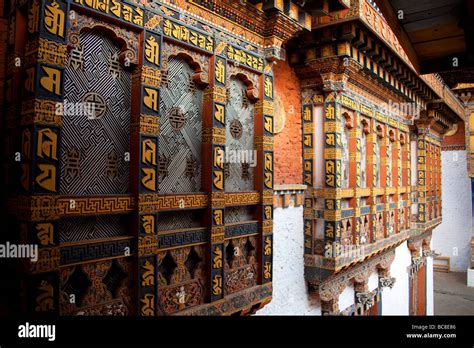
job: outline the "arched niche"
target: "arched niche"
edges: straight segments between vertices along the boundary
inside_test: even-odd
[[[119,59],[122,65],[126,68],[132,69],[138,65],[139,49],[138,33],[127,30],[102,21],[96,18],[83,15],[72,10],[70,17],[71,19],[68,34],[68,49],[69,51],[81,48],[81,42],[80,35],[85,32],[94,30],[95,31],[102,34],[112,40],[120,49]]]
[[[190,51],[178,45],[173,44],[166,42],[163,45],[163,52],[162,69],[166,76],[166,72],[170,69],[169,68],[168,60],[174,57],[179,58],[186,62],[194,71],[192,79],[195,84],[200,88],[203,88],[209,84],[209,57],[199,53],[192,51]]]

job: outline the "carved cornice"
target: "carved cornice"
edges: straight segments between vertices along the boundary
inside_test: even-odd
[[[317,255],[305,255],[305,276],[307,281],[311,283],[325,282],[325,279],[329,279],[336,274],[340,274],[347,269],[356,268],[356,264],[364,265],[367,261],[378,256],[376,255],[385,254],[386,251],[393,250],[408,239],[409,230],[405,230],[390,236],[374,243],[368,245],[364,245],[364,249],[358,249],[354,256],[346,257],[327,258]],[[384,259],[390,256],[384,256]]]
[[[311,35],[301,36],[299,41],[295,41],[290,49],[291,63],[301,64],[303,59],[305,65],[309,66],[311,62],[320,59],[332,59],[337,56],[346,60],[356,59],[366,66],[359,71],[365,81],[371,85],[374,93],[379,97],[381,88],[385,94],[392,92],[400,98],[409,102],[416,102],[422,107],[428,102],[438,99],[451,111],[457,121],[464,119],[464,110],[462,105],[437,74],[420,75],[416,68],[415,55],[409,58],[398,41],[398,37],[380,14],[365,0],[351,2],[351,9],[334,13],[330,16],[313,19],[314,28],[318,29]],[[360,52],[374,64],[367,64],[358,58]],[[306,75],[307,82],[317,84],[316,76]],[[364,86],[364,81],[356,80],[350,82]],[[383,69],[383,76],[378,67]],[[312,73],[308,69],[305,73]]]
[[[429,229],[422,233],[415,235],[411,235],[407,242],[408,247],[412,254],[413,255],[419,256],[421,249],[425,250],[429,250],[430,249],[430,245],[432,234],[432,229]],[[418,255],[415,254],[417,253]]]
[[[299,32],[303,30],[303,26],[296,21],[285,15],[281,12],[274,12],[268,15],[265,26],[264,36],[267,37],[275,36],[281,39],[285,42]]]
[[[368,282],[368,280],[370,276],[375,270],[376,269],[368,268],[360,272],[354,276],[353,281],[355,283],[362,284],[365,286]]]
[[[393,249],[385,253],[378,255],[359,265],[342,272],[321,282],[313,281],[308,281],[309,288],[309,292],[317,295],[323,301],[328,301],[337,300],[339,296],[350,283],[351,281],[362,282],[368,280],[368,276],[377,269],[377,266],[385,263],[389,260],[393,260],[396,251]]]
[[[220,0],[213,0],[207,1],[205,5],[193,0],[165,0],[162,2],[178,9],[185,9],[189,14],[194,15],[213,23],[214,25],[263,47],[269,60],[280,59],[285,59],[285,55],[281,53],[282,44],[307,27],[307,23],[299,23],[299,14],[304,18],[308,17],[299,6],[295,17],[288,14],[284,8],[260,9],[248,2],[244,1]],[[158,1],[147,1],[149,7],[156,9],[161,9]]]
[[[423,242],[419,241],[409,240],[408,243],[408,247],[411,253],[412,257],[412,259],[415,258],[419,257],[420,254],[421,244]]]
[[[327,92],[334,91],[343,91],[352,89],[351,85],[355,86],[375,97],[381,100],[392,100],[405,102],[406,98],[401,96],[369,73],[366,70],[360,63],[351,58],[335,57],[329,58],[319,58],[309,61],[304,65],[299,65],[295,66],[295,70],[301,80],[302,87],[308,88],[312,87],[321,89]]]

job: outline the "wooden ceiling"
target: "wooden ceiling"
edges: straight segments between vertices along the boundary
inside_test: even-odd
[[[470,71],[474,66],[474,30],[474,0],[375,0],[378,6],[392,27],[398,28],[399,39],[406,49],[414,54],[417,60],[414,65],[418,66],[420,74],[439,72],[446,72],[451,71],[462,77],[461,71]],[[465,79],[474,77],[472,72],[465,74]],[[453,63],[457,57],[457,66]]]
[[[401,22],[420,60],[423,61],[440,58],[446,55],[464,52],[466,48],[464,37],[464,30],[459,26],[462,15],[462,0],[424,0],[420,1],[406,0],[392,0],[392,5],[395,9],[404,11]]]

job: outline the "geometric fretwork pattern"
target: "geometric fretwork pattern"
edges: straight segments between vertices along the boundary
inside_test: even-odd
[[[226,152],[225,175],[225,189],[227,192],[250,191],[254,190],[254,171],[253,167],[256,161],[253,144],[254,136],[254,119],[253,115],[254,111],[254,106],[248,99],[246,95],[246,87],[243,82],[235,78],[231,78],[228,89],[228,100],[226,112]]]
[[[123,69],[118,60],[120,50],[111,40],[96,31],[80,33],[80,42],[69,55],[65,73],[65,98],[62,134],[61,165],[61,194],[85,195],[106,194],[122,194],[128,192],[129,182],[129,159],[131,96],[131,73]]]
[[[130,233],[130,225],[128,220],[129,216],[113,215],[107,216],[96,216],[65,218],[60,220],[59,227],[59,235],[61,243],[96,240],[101,239],[125,236]]]
[[[180,193],[199,192],[201,188],[201,153],[202,115],[203,91],[197,88],[192,78],[194,71],[182,58],[170,57],[168,61],[168,69],[166,73],[169,82],[161,89],[160,116],[160,154],[159,163],[160,193]]]
[[[158,231],[174,230],[188,228],[194,228],[203,226],[202,215],[203,217],[203,210],[184,210],[182,211],[177,211],[162,213],[159,214],[158,221]]]
[[[255,219],[254,216],[253,211],[255,210],[254,207],[249,207],[243,206],[245,207],[227,207],[225,210],[225,223],[227,224],[243,222],[250,221]]]

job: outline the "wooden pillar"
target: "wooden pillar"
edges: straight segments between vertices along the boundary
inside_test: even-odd
[[[132,108],[131,149],[132,153],[131,174],[131,190],[137,197],[137,201],[142,202],[146,195],[159,194],[158,170],[160,121],[159,102],[159,92],[161,81],[161,65],[162,37],[156,32],[146,30],[141,33],[140,41],[142,45],[138,51],[142,53],[139,59],[139,65],[133,77],[132,86]],[[138,250],[135,267],[137,286],[137,314],[141,316],[152,316],[159,313],[157,294],[158,290],[157,273],[158,225],[158,214],[154,212],[144,211],[139,207],[134,220],[134,234],[137,238]]]
[[[426,142],[425,135],[422,128],[419,128],[419,135],[417,141],[417,156],[418,160],[417,167],[417,179],[418,201],[418,206],[417,223],[426,223],[426,162],[427,164],[426,155],[426,150],[427,146]]]
[[[257,152],[257,165],[255,169],[255,189],[261,193],[262,199],[256,210],[257,218],[259,222],[258,257],[260,268],[258,279],[258,284],[264,284],[272,281],[273,273],[273,196],[274,174],[273,133],[273,117],[274,109],[273,105],[274,95],[274,87],[273,76],[270,71],[261,75],[260,80],[260,98],[256,105],[254,121],[255,137],[255,149]]]
[[[309,96],[308,100],[303,100],[302,112],[303,128],[303,178],[304,184],[308,187],[305,192],[304,215],[304,254],[311,255],[313,254],[313,243],[314,227],[315,226],[313,209],[314,193],[314,146],[315,136],[314,131],[313,104],[311,103],[311,98]]]
[[[438,208],[438,216],[441,217],[442,213],[442,165],[441,150],[441,146],[437,146],[437,162],[436,166],[437,170],[437,188]]]
[[[402,185],[405,189],[405,193],[403,194],[402,198],[405,203],[403,208],[405,217],[405,229],[410,229],[411,217],[410,219],[411,213],[411,144],[409,134],[408,132],[404,134],[404,142],[402,145]]]
[[[382,197],[383,209],[382,215],[383,219],[383,224],[384,230],[381,234],[382,238],[387,237],[389,232],[388,225],[389,227],[389,216],[390,212],[389,195],[387,190],[389,187],[389,177],[390,179],[389,165],[393,164],[388,162],[393,158],[389,154],[389,148],[390,140],[388,134],[387,125],[381,125],[381,130],[378,135],[383,137],[380,140],[380,181],[380,187],[384,188]]]
[[[367,135],[367,168],[366,172],[367,182],[367,187],[371,188],[371,195],[367,203],[371,205],[371,209],[370,224],[371,235],[370,242],[376,241],[376,224],[377,220],[376,213],[376,196],[374,190],[377,186],[377,176],[381,174],[378,173],[377,160],[377,156],[381,155],[377,152],[377,136],[376,132],[374,128],[374,123],[372,119],[370,122],[370,131]]]
[[[359,274],[353,279],[354,287],[355,312],[355,315],[363,315],[371,308],[374,303],[374,298],[373,293],[369,292],[368,284],[368,280],[370,275],[367,271],[363,273]]]
[[[69,10],[69,2],[61,0],[33,0],[28,3],[28,18],[27,25],[28,35],[23,66],[27,75],[23,87],[21,113],[21,171],[19,177],[21,184],[21,194],[19,210],[20,228],[25,243],[39,245],[39,260],[30,264],[32,276],[28,278],[26,297],[29,311],[59,315],[59,239],[57,225],[59,217],[57,207],[57,198],[60,191],[60,153],[62,108],[57,107],[63,103],[64,70],[66,62],[66,44]]]
[[[338,298],[334,298],[328,301],[321,301],[321,312],[323,316],[338,315],[339,315],[340,311],[339,306],[339,302]]]
[[[355,235],[354,242],[355,246],[360,244],[360,236],[362,220],[361,219],[360,205],[361,197],[360,189],[362,186],[362,179],[361,181],[362,173],[361,161],[362,151],[362,145],[361,141],[362,137],[362,131],[359,126],[361,123],[361,116],[359,111],[355,111],[354,127],[350,132],[351,139],[355,142],[354,151],[354,155],[351,155],[351,168],[354,168],[354,180],[351,180],[350,187],[354,187],[355,194],[353,199],[354,217],[354,224],[355,228],[354,233]]]
[[[401,148],[399,136],[399,130],[394,130],[393,139],[389,140],[393,140],[392,147],[392,183],[391,187],[395,187],[397,188],[396,192],[393,196],[393,202],[396,208],[394,208],[394,233],[400,232],[399,219],[399,206],[401,194],[399,193],[399,189],[402,185],[401,174]]]
[[[324,149],[325,177],[325,186],[328,193],[325,197],[324,228],[324,238],[325,250],[330,250],[333,256],[340,254],[341,226],[341,201],[336,192],[341,188],[342,165],[341,164],[342,153],[340,135],[343,130],[341,122],[341,110],[340,105],[334,98],[335,93],[331,92],[326,98],[324,105],[324,138],[325,136]]]
[[[208,301],[213,302],[224,298],[224,261],[225,213],[225,188],[224,167],[226,138],[225,131],[226,90],[225,86],[227,81],[226,60],[223,56],[217,55],[210,59],[210,74],[209,79],[210,83],[205,92],[204,102],[203,125],[203,190],[210,193],[210,205],[206,212],[205,224],[209,227],[208,252],[209,263],[208,268],[209,290]]]

